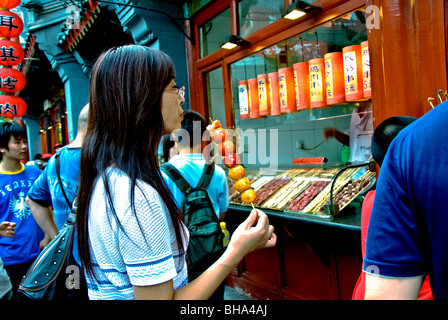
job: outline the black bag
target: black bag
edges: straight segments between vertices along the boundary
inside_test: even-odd
[[[214,164],[206,165],[197,187],[193,188],[182,176],[178,170],[171,163],[165,163],[162,169],[176,184],[185,196],[181,209],[184,214],[185,218],[184,222],[190,234],[190,238],[187,253],[189,281],[191,281],[197,277],[219,258],[224,250],[223,241],[224,235],[222,231],[217,217],[207,191],[209,184],[214,172]]]
[[[19,300],[87,300],[87,292],[82,270],[77,264],[72,256],[72,252],[77,204],[77,199],[71,204],[64,190],[60,176],[59,153],[55,154],[56,166],[56,170],[60,187],[65,199],[71,210],[64,225],[59,231],[55,238],[45,247],[32,264],[19,286],[17,294]]]

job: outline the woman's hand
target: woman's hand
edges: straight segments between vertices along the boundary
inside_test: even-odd
[[[241,260],[246,254],[263,248],[272,247],[276,245],[277,237],[274,231],[274,227],[269,224],[269,220],[266,214],[262,210],[253,209],[246,220],[239,225],[232,235],[231,240],[228,247],[240,254]]]

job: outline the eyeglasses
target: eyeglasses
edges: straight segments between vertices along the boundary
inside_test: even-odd
[[[183,98],[185,97],[185,86],[180,87],[182,88],[177,88],[176,90],[179,95]]]

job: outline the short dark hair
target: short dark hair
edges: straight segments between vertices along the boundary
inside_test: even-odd
[[[400,131],[413,122],[418,119],[414,117],[404,116],[394,116],[396,117],[391,117],[383,121],[375,130],[372,136],[371,151],[372,155],[374,159],[380,167],[382,165],[384,158],[389,147],[394,138],[398,135]]]
[[[10,140],[10,139],[12,135],[15,139],[26,138],[27,138],[26,130],[20,125],[16,122],[14,121],[10,121],[12,122],[3,122],[0,127],[0,148],[4,148],[8,151],[8,144]],[[2,155],[0,152],[0,162],[2,159]]]
[[[205,118],[197,112],[190,110],[186,110],[184,113],[182,122],[181,123],[181,129],[175,133],[177,137],[179,146],[184,147],[189,147],[191,148],[195,146],[200,145],[204,134],[207,134],[206,126],[207,126]]]

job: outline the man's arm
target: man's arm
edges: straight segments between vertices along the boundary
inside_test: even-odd
[[[423,276],[419,277],[403,278],[389,278],[372,275],[366,272],[365,282],[366,280],[365,289],[365,300],[414,300],[418,297],[423,280]]]
[[[52,213],[49,207],[42,206],[36,202],[27,197],[26,202],[30,208],[35,220],[47,236],[49,236],[51,240],[57,235],[58,229],[53,219]]]

